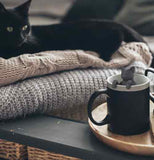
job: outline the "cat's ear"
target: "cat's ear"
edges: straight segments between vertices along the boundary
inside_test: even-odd
[[[6,11],[6,10],[3,4],[0,2],[0,13],[5,13]]]
[[[24,3],[16,7],[15,10],[22,16],[27,17],[28,15],[28,13],[30,6],[32,0],[29,0]]]

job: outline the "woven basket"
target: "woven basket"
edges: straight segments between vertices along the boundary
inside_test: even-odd
[[[2,158],[10,160],[26,160],[28,156],[27,155],[27,147],[23,145],[17,143],[11,142],[4,140],[0,139],[0,158]]]
[[[27,147],[28,153],[28,160],[82,160],[77,158],[76,158],[63,155],[49,152],[46,151],[41,149],[31,147]]]

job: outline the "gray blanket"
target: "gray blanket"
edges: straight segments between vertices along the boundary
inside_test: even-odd
[[[15,118],[21,116],[25,116],[29,114],[36,113],[49,113],[60,116],[66,118],[76,119],[81,120],[86,120],[87,114],[86,116],[86,111],[87,103],[91,94],[96,90],[106,87],[106,80],[109,76],[114,75],[120,73],[120,71],[116,69],[83,69],[79,70],[74,70],[65,72],[57,73],[42,77],[28,79],[17,83],[0,88],[0,119],[2,120]],[[137,64],[132,64],[139,67],[136,67],[136,71],[139,73],[143,73],[143,72],[146,67],[143,63]],[[101,103],[106,99],[98,98],[96,103],[97,105]]]

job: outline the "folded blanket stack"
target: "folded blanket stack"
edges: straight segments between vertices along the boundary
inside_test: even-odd
[[[65,51],[50,51],[33,54],[25,54],[18,57],[14,57],[9,59],[0,58],[0,86],[2,86],[8,84],[31,77],[43,75],[60,71],[69,70],[79,68],[86,68],[90,67],[99,68],[118,68],[129,65],[130,64],[135,61],[139,61],[146,65],[150,65],[151,61],[152,58],[147,45],[143,43],[137,43],[133,43],[123,44],[119,49],[118,51],[114,53],[109,62],[107,62],[99,58],[98,57],[97,53],[88,51],[77,50]]]
[[[86,111],[87,103],[91,94],[98,89],[106,87],[106,79],[112,75],[119,74],[120,72],[119,68],[126,66],[136,66],[136,72],[142,74],[146,68],[150,65],[152,57],[146,44],[142,43],[130,43],[126,44],[124,43],[119,49],[112,57],[111,61],[106,62],[99,58],[92,52],[85,52],[80,50],[72,51],[53,51],[41,53],[33,54],[22,55],[18,57],[11,58],[7,60],[2,58],[0,58],[0,105],[0,118],[1,120],[13,118],[20,116],[25,116],[29,114],[36,113],[49,113],[60,116],[66,118],[76,119],[81,120],[86,120]],[[104,96],[102,100],[101,96],[96,102],[97,105],[101,103],[105,100]],[[44,76],[41,75],[52,73],[52,74]],[[26,80],[18,82],[17,81],[25,79]],[[34,77],[38,75],[42,77]],[[33,78],[29,79],[25,78],[33,77]],[[95,67],[93,68],[87,68],[89,67]]]

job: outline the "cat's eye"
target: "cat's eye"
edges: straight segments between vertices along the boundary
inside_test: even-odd
[[[5,29],[9,32],[13,32],[13,27],[8,27]]]
[[[29,25],[26,25],[22,27],[23,32],[24,31],[27,30],[28,26]]]

